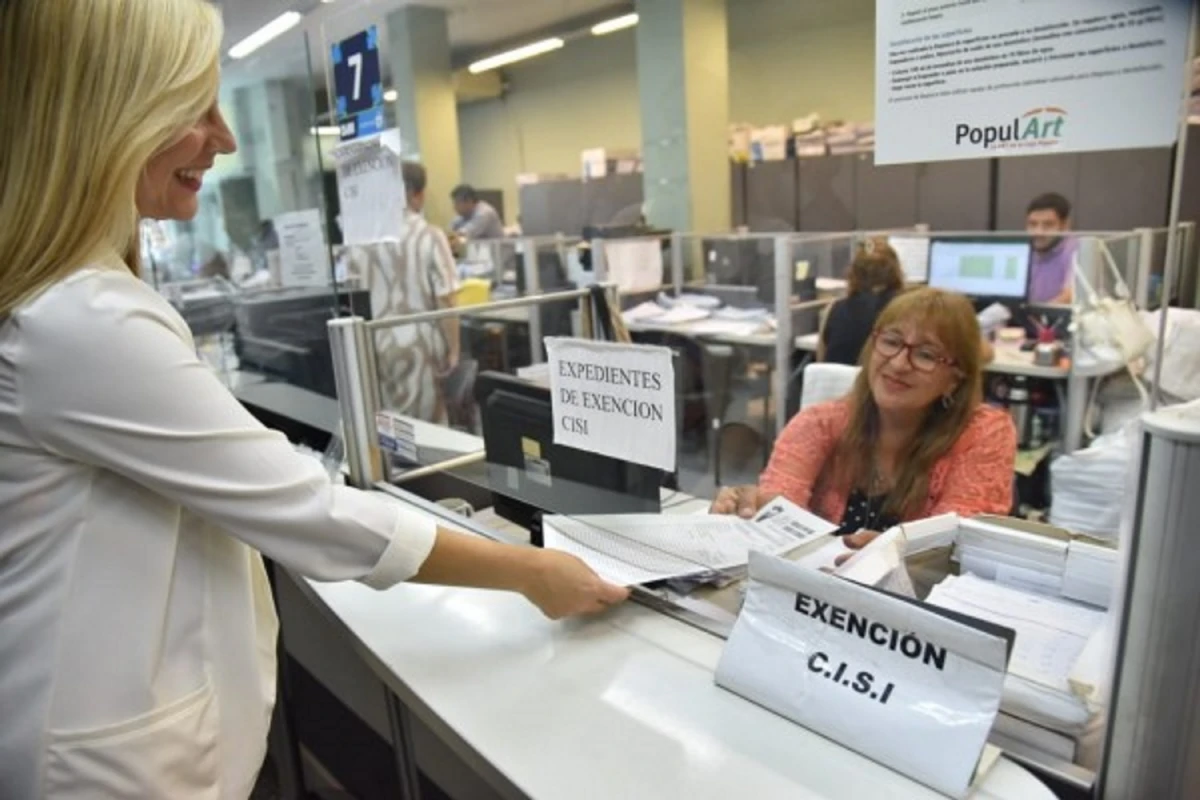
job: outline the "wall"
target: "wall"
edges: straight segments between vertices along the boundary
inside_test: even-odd
[[[561,50],[506,68],[508,88],[505,98],[458,106],[464,180],[481,187],[504,189],[506,209],[518,209],[515,175],[524,172],[579,174],[579,151],[589,147],[638,148],[641,138],[634,30],[624,30],[607,36],[571,41]],[[728,0],[731,120],[756,124],[784,123],[815,110],[826,119],[873,120],[874,52],[874,0]]]
[[[789,122],[814,110],[826,120],[868,121],[874,119],[874,3],[870,0],[729,0],[730,120],[760,125]]]
[[[504,98],[459,105],[459,123],[463,179],[479,187],[503,189],[510,223],[514,222],[518,202],[514,177],[521,172],[580,174],[580,150],[597,146],[640,149],[641,135],[634,32],[630,30],[568,43],[567,47],[506,69],[508,92]]]

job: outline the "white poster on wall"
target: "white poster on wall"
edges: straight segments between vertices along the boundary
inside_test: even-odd
[[[274,224],[279,241],[279,283],[286,287],[299,286],[308,287],[329,285],[331,279],[329,253],[321,225],[321,212],[316,208],[301,211],[284,213],[275,217]]]
[[[549,358],[549,374],[554,420],[554,443],[671,472],[675,470],[677,450],[673,353],[667,348],[548,337],[545,341]]]
[[[886,164],[1098,150],[1171,146],[1176,139],[1182,95],[1189,5],[1180,0],[891,0],[876,4],[876,164]]]
[[[404,184],[401,172],[400,139],[398,130],[391,129],[379,135],[342,144],[334,152],[340,208],[339,222],[344,243],[348,245],[366,244],[399,238],[406,201]]]

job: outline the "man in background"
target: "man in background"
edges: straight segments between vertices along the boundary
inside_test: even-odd
[[[1078,244],[1074,238],[1065,235],[1071,228],[1070,220],[1071,206],[1066,198],[1056,193],[1046,193],[1034,198],[1027,207],[1026,230],[1031,237],[1033,252],[1028,300],[1033,303],[1058,304],[1068,304],[1072,302],[1073,266]]]
[[[372,315],[377,319],[431,311],[454,306],[457,287],[457,270],[445,233],[425,220],[423,215],[427,177],[425,168],[417,162],[402,162],[401,169],[407,203],[399,221],[399,239],[344,247],[347,275],[370,292]],[[383,409],[424,421],[446,424],[449,420],[445,383],[459,362],[460,345],[458,319],[451,317],[435,322],[398,325],[376,334],[377,368]]]
[[[479,198],[475,189],[471,185],[463,184],[452,189],[451,196],[457,216],[450,227],[453,232],[468,240],[501,238],[504,234],[502,220],[494,207]]]

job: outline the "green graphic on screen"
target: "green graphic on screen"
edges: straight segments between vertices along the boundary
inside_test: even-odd
[[[959,258],[958,269],[958,277],[964,279],[971,279],[988,280],[998,277],[996,273],[997,258],[991,255],[964,255]],[[1004,259],[1003,266],[1003,279],[1012,281],[1019,279],[1020,261],[1016,256],[1009,256]]]

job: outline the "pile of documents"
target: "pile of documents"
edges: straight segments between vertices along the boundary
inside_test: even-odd
[[[719,584],[745,570],[751,549],[773,555],[784,555],[815,538],[829,534],[838,527],[781,498],[766,505],[752,521],[733,516],[628,514],[606,515],[548,516],[543,520],[543,547],[569,552],[585,562],[604,579],[624,587],[701,576],[705,581]]]
[[[1044,752],[1070,759],[1074,757],[1075,739],[1087,729],[1093,715],[1088,703],[1074,691],[1070,679],[1074,668],[1088,643],[1104,626],[1106,613],[1071,602],[1001,585],[972,575],[950,576],[935,587],[927,599],[930,604],[973,616],[1013,629],[1016,635],[1001,705],[1002,717],[996,722],[997,733]]]
[[[999,583],[1049,595],[1061,595],[1069,541],[1019,530],[975,519],[960,520],[956,546],[956,555],[962,570]]]
[[[1062,596],[1103,608],[1109,607],[1117,576],[1117,551],[1110,547],[1092,543],[1082,539],[1075,539],[1069,544],[1062,582]]]
[[[955,557],[962,571],[1005,585],[1049,596],[1083,602],[1101,609],[1108,609],[1117,575],[1117,550],[1104,543],[1079,537],[1061,538],[1024,531],[978,519],[960,520],[956,541]]]
[[[770,331],[775,321],[767,308],[737,308],[730,306],[722,306],[719,299],[708,295],[684,294],[676,297],[660,294],[656,300],[644,302],[623,312],[622,316],[627,325],[639,325],[645,327],[678,328],[683,332],[694,335],[733,335],[748,336]]]

